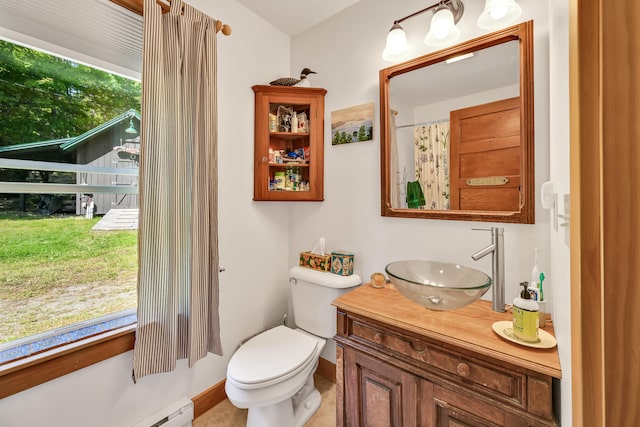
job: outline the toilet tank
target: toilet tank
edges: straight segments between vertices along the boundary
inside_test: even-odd
[[[333,338],[336,332],[336,308],[330,304],[340,296],[361,284],[361,280],[358,275],[342,276],[327,272],[323,272],[301,267],[293,267],[289,273],[295,321],[297,327],[315,335],[326,338]]]

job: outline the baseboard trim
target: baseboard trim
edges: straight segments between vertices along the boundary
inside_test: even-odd
[[[194,404],[194,419],[197,418],[219,403],[223,401],[227,398],[225,390],[225,385],[226,379],[223,379],[222,381],[207,389],[191,399]]]
[[[197,418],[227,398],[225,390],[226,379],[205,390],[191,399],[194,404],[194,419]],[[336,365],[333,363],[321,357],[320,356],[316,373],[317,374],[334,383],[336,382]]]
[[[335,384],[336,380],[336,365],[333,363],[321,357],[319,359],[318,366],[316,372],[319,375]]]

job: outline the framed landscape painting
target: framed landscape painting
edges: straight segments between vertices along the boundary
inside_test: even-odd
[[[373,140],[374,103],[368,103],[331,112],[331,129],[332,145],[338,145],[356,142],[368,141]]]

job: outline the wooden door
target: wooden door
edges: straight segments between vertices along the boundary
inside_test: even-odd
[[[573,425],[586,427],[613,426],[637,426],[640,418],[640,392],[640,334],[636,331],[640,320],[640,288],[638,284],[640,273],[640,198],[638,192],[640,157],[638,146],[640,131],[639,108],[640,40],[636,26],[640,19],[640,3],[632,0],[596,1],[572,0],[570,13],[571,155],[571,195],[570,218],[572,303],[571,308],[572,378]]]
[[[344,396],[346,425],[356,427],[416,427],[433,425],[432,406],[433,384],[421,378],[365,354],[349,348],[344,348],[344,365],[345,389],[350,391]]]
[[[454,210],[511,211],[519,211],[521,203],[521,174],[522,170],[521,143],[520,99],[517,97],[452,111],[450,113],[450,208]]]

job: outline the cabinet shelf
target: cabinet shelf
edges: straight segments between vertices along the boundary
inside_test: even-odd
[[[270,161],[269,166],[272,167],[279,167],[286,168],[290,166],[295,167],[309,167],[309,164],[307,163],[271,163]]]
[[[269,132],[269,136],[273,137],[277,137],[285,139],[289,139],[293,140],[296,139],[301,139],[307,137],[309,137],[310,133],[296,132]]]
[[[325,89],[257,85],[252,88],[255,94],[254,165],[254,201],[323,201],[324,133],[324,103]],[[300,159],[304,159],[304,163],[288,162],[279,162],[290,152],[295,152]],[[297,121],[300,129],[306,132],[282,132],[294,126]],[[295,120],[291,119],[295,114]]]

